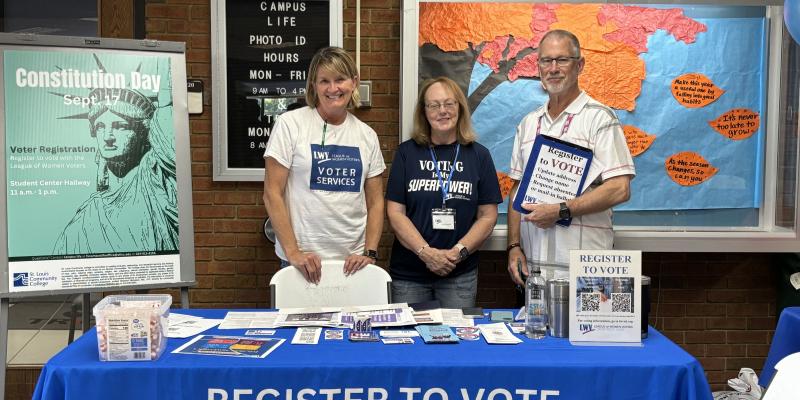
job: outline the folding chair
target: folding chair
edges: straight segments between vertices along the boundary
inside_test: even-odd
[[[274,275],[270,281],[271,307],[276,308],[311,307],[324,306],[339,307],[361,305],[374,305],[389,304],[391,300],[391,278],[385,270],[371,263],[351,276],[345,276],[343,270],[344,260],[324,260],[322,264],[322,276],[319,284],[313,284],[306,281],[301,272],[292,266],[283,268]]]

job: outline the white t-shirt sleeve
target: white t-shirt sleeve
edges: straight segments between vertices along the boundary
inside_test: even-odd
[[[369,159],[369,166],[366,177],[371,178],[382,174],[386,167],[377,135],[373,129],[369,128],[369,135],[368,146],[370,150]]]
[[[290,168],[292,164],[295,144],[293,139],[297,134],[296,130],[300,128],[296,126],[290,126],[290,122],[291,118],[288,118],[284,115],[280,115],[276,120],[273,126],[264,154],[264,158],[271,157],[286,168]]]

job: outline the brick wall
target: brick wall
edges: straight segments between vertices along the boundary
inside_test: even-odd
[[[260,230],[265,213],[261,199],[261,185],[256,183],[212,181],[211,67],[209,2],[197,0],[149,0],[146,9],[147,38],[187,42],[187,76],[204,80],[206,88],[204,114],[190,117],[197,286],[190,291],[191,307],[265,307],[268,297],[267,282],[278,267],[272,245],[263,238]],[[769,256],[761,254],[645,254],[643,271],[653,277],[653,309],[651,323],[700,360],[714,389],[718,390],[744,366],[761,369],[775,324],[775,296]],[[400,0],[362,0],[361,5],[361,78],[373,82],[373,108],[356,111],[356,115],[378,132],[386,161],[390,163],[399,140]],[[503,252],[484,253],[480,273],[479,304],[486,307],[511,307],[517,304],[517,295],[507,276]],[[344,46],[352,52],[355,48],[355,0],[346,0],[344,12],[345,28]],[[387,228],[381,243],[379,264],[385,264],[392,238]]]

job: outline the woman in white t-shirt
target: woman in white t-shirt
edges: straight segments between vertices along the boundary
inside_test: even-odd
[[[311,61],[306,86],[306,99],[308,106],[284,113],[276,120],[264,155],[265,163],[264,202],[277,237],[276,252],[283,266],[292,265],[300,271],[309,282],[318,283],[321,277],[321,259],[344,259],[344,273],[350,274],[377,260],[377,246],[382,232],[384,206],[382,174],[385,167],[376,132],[347,111],[358,104],[358,73],[353,60],[342,48],[328,47],[318,51]]]

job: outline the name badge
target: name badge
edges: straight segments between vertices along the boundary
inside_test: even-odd
[[[455,230],[455,209],[443,208],[438,208],[432,210],[433,229],[442,230]]]

